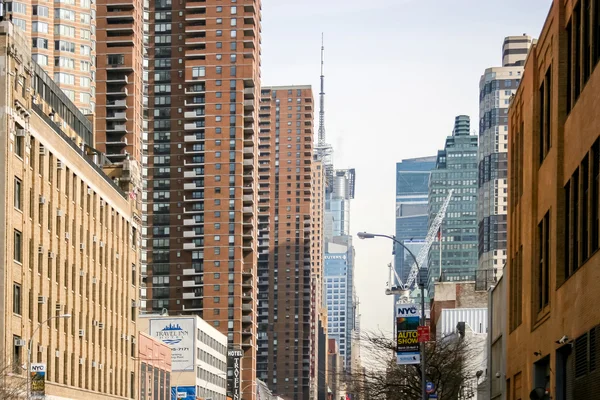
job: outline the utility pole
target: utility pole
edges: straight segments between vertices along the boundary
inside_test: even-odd
[[[427,400],[426,385],[426,343],[422,341],[421,346],[421,379],[422,399]],[[419,285],[421,292],[421,326],[426,326],[425,305],[425,298],[424,293],[425,287],[424,282],[420,281]]]

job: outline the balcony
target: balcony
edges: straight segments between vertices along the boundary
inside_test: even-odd
[[[110,84],[128,84],[129,82],[128,77],[125,75],[121,75],[123,76],[111,76],[107,77],[107,83]]]
[[[254,202],[254,196],[252,195],[243,195],[243,202],[246,204],[253,204]],[[251,208],[249,207],[244,207],[247,208]]]
[[[114,138],[108,137],[106,140],[106,145],[109,146],[117,146],[115,145],[122,146],[127,146],[128,144],[127,138],[124,137],[120,138]]]
[[[112,97],[126,97],[128,96],[128,92],[127,88],[116,88],[112,87],[114,88],[107,88],[107,92],[106,95]]]
[[[199,142],[204,142],[205,139],[204,138],[203,134],[198,134],[194,135],[188,135],[184,136],[184,142],[190,143]]]
[[[254,101],[255,100],[250,99],[248,100],[244,100],[244,109],[247,111],[254,111],[255,106]]]
[[[193,119],[197,118],[201,118],[205,116],[205,113],[203,112],[199,113],[196,111],[187,111],[184,113],[184,117],[187,118]]]
[[[205,9],[206,7],[206,2],[202,1],[186,1],[185,5],[186,9]]]
[[[251,304],[243,304],[242,306],[242,310],[245,311],[253,311],[253,305]]]
[[[111,113],[108,113],[106,117],[107,120],[116,121],[127,121],[127,116],[126,112],[115,112]]]
[[[243,149],[243,153],[245,158],[253,158],[254,156],[255,149],[252,147],[244,147]]]
[[[126,101],[127,100],[115,100],[111,101],[107,101],[106,105],[107,109],[127,109],[128,107]]]
[[[203,225],[203,221],[197,221],[197,220],[193,218],[188,218],[190,219],[184,219],[183,222],[184,226],[192,226]]]
[[[253,87],[249,87],[244,89],[244,99],[254,99],[255,95],[254,96],[255,91]]]

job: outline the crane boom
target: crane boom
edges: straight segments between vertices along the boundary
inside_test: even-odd
[[[453,189],[451,189],[430,227],[426,237],[424,246],[421,248],[417,257],[417,263],[412,265],[410,272],[404,285],[400,282],[400,286],[403,286],[405,290],[411,289],[414,283],[421,266],[424,263],[428,256],[429,250],[437,235],[444,218],[453,193]]]

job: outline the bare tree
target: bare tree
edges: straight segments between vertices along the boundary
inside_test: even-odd
[[[393,339],[381,333],[375,334],[366,332],[360,339],[361,353],[368,355],[367,359],[363,358],[364,370],[355,372],[346,376],[346,384],[350,392],[359,393],[364,400],[422,400],[421,383],[421,365],[400,365],[396,364],[395,343]],[[468,342],[458,335],[451,335],[436,341],[430,342],[425,346],[427,361],[426,370],[427,380],[432,382],[435,386],[439,400],[455,400],[461,398],[465,386],[472,377],[472,368],[471,362],[473,354]]]
[[[27,388],[26,372],[21,364],[18,362],[13,363],[8,361],[7,357],[3,357],[0,360],[0,399],[5,400],[14,400],[26,398]]]

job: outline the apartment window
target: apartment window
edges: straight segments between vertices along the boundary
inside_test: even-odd
[[[55,11],[55,19],[60,20],[64,20],[75,21],[75,12],[71,10],[60,8],[56,8]]]
[[[216,8],[216,12],[222,12],[222,6],[217,6]]]
[[[192,67],[192,76],[193,78],[204,77],[205,75],[205,67],[201,66],[203,67],[196,66],[198,67]]]
[[[49,8],[44,6],[34,5],[33,4],[32,11],[33,9],[33,14],[34,16],[45,17],[49,17]]]
[[[61,40],[56,40],[55,43],[55,50],[59,51],[63,51],[73,53],[75,53],[75,44],[72,42],[65,41]]]
[[[14,260],[20,263],[22,262],[22,235],[21,231],[19,231],[15,229],[14,232]]]
[[[49,29],[48,23],[42,22],[32,22],[32,32],[44,33],[48,33],[48,29]]]
[[[58,72],[54,74],[54,80],[55,82],[64,84],[73,85],[75,84],[75,78],[73,74],[69,74],[60,72]]]
[[[552,67],[550,66],[547,70],[545,77],[539,90],[539,115],[540,113],[539,122],[539,155],[540,165],[543,161],[551,148],[551,103]]]
[[[32,46],[33,48],[37,48],[48,49],[48,41],[47,39],[39,38],[33,38],[32,41]]]
[[[511,332],[521,324],[522,320],[522,245],[511,261],[510,268],[510,313],[509,315],[510,319],[510,328]]]
[[[20,284],[14,283],[13,286],[13,313],[17,314],[18,315],[22,315],[22,289]]]
[[[55,57],[55,66],[59,67],[63,67],[67,68],[74,69],[75,65],[75,60],[71,58],[65,57]]]
[[[537,294],[536,309],[537,313],[542,312],[549,303],[549,285],[550,243],[550,212],[547,212],[540,223],[538,225],[538,241],[537,245],[538,251],[538,267],[536,273],[537,285],[536,290]]]
[[[125,58],[124,54],[111,54],[107,56],[107,64],[114,66],[120,65],[124,65],[125,63]]]
[[[14,182],[14,207],[18,209],[18,210],[22,210],[22,181],[19,179],[15,177]]]
[[[598,250],[600,245],[599,243],[600,237],[599,238],[600,220],[599,216],[600,186],[600,139],[594,143],[592,150],[592,166],[591,170],[592,176],[591,210],[591,222],[592,226],[591,233],[591,254]],[[598,2],[600,7],[600,0]]]

